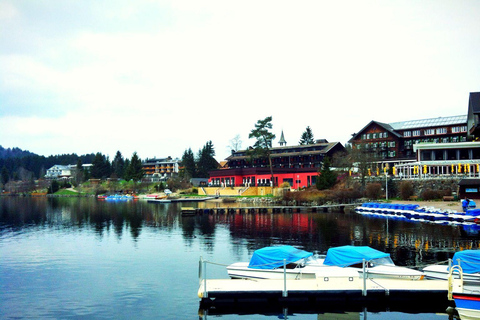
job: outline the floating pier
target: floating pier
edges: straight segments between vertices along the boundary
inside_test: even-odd
[[[338,210],[343,211],[347,208],[354,208],[362,204],[354,203],[356,204],[339,204],[316,206],[274,206],[262,207],[258,206],[242,207],[228,207],[206,208],[195,208],[195,215],[212,214],[243,214],[266,213],[292,213],[323,212],[327,212],[331,210]]]
[[[333,304],[342,306],[362,305],[391,306],[401,304],[405,306],[419,304],[426,309],[441,306],[447,307],[451,304],[448,299],[448,282],[440,280],[420,280],[416,281],[399,279],[366,279],[365,283],[358,275],[351,277],[336,277],[331,274],[314,279],[296,280],[239,279],[213,279],[201,281],[198,292],[202,308],[220,307],[225,306],[237,307],[246,304],[269,304],[280,305],[285,304],[324,305],[329,305]]]

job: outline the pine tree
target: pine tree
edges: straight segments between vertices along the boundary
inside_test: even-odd
[[[306,145],[313,144],[315,143],[313,134],[311,129],[308,125],[306,129],[303,133],[299,142],[299,145]]]
[[[189,149],[185,151],[182,157],[182,165],[184,168],[184,176],[187,180],[191,178],[196,177],[196,168],[195,157],[190,147]]]
[[[136,152],[134,152],[130,161],[127,169],[125,173],[125,178],[128,182],[128,180],[132,180],[136,182],[141,180],[143,177],[145,173],[143,169],[141,160],[138,156]]]
[[[337,179],[337,174],[330,169],[330,159],[326,156],[323,161],[322,167],[316,180],[316,186],[318,190],[324,190],[332,188],[335,184]]]
[[[125,161],[120,151],[117,151],[117,152],[113,161],[112,162],[112,173],[118,178],[123,178],[123,175],[125,170],[124,165],[125,167]]]
[[[249,135],[249,139],[253,138],[257,139],[253,147],[250,152],[250,156],[253,158],[268,158],[271,176],[271,182],[273,186],[275,184],[274,179],[272,163],[271,158],[271,152],[272,142],[275,138],[275,134],[272,133],[268,130],[272,129],[272,115],[262,120],[258,120],[255,125],[255,129],[252,129]]]
[[[197,167],[197,177],[204,178],[209,178],[209,171],[216,169],[218,166],[218,162],[214,159],[215,153],[214,147],[212,141],[208,141],[203,148],[199,150],[196,167]]]

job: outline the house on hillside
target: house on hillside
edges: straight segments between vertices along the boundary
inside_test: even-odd
[[[75,172],[77,169],[77,165],[55,165],[48,169],[47,169],[45,177],[47,179],[69,179],[73,177]],[[89,171],[92,165],[93,164],[83,164],[82,166],[83,170],[85,170]]]
[[[142,163],[142,167],[145,172],[143,180],[151,182],[165,181],[174,176],[178,175],[179,171],[181,168],[181,160],[177,158],[173,159],[171,156],[164,158],[157,158],[147,159]]]

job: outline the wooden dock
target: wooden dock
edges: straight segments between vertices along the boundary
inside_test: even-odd
[[[276,305],[301,304],[314,306],[325,305],[333,305],[346,306],[359,305],[388,306],[403,305],[407,309],[415,305],[421,308],[432,309],[440,307],[445,309],[452,303],[447,299],[448,289],[448,282],[443,280],[420,280],[416,281],[399,279],[364,279],[357,277],[345,277],[323,276],[316,279],[296,280],[230,279],[205,279],[200,281],[198,295],[201,300],[201,307],[205,309],[229,306],[235,308],[246,304],[259,305]]]
[[[232,207],[200,208],[195,208],[195,215],[212,214],[244,214],[267,213],[288,213],[327,212],[333,210],[338,210],[343,212],[347,208],[352,209],[362,204],[358,203],[351,204],[337,204],[317,206],[270,206],[266,207],[260,206],[238,207]]]

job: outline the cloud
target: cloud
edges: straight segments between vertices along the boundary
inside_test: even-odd
[[[180,157],[189,146],[195,152],[211,139],[221,160],[228,155],[229,140],[240,133],[244,148],[253,143],[247,138],[256,121],[272,114],[275,134],[279,137],[283,128],[288,143],[296,143],[307,126],[311,127],[315,137],[344,143],[371,119],[386,122],[462,114],[466,114],[469,91],[478,91],[479,62],[475,54],[479,51],[479,5],[472,1],[440,2],[308,1],[293,4],[286,1],[245,1],[240,3],[228,1],[128,1],[86,2],[58,1],[51,3],[20,1],[0,3],[0,100],[0,123],[2,127],[2,145],[27,149],[41,154],[101,151],[113,155],[119,149],[125,156],[137,150],[141,157],[172,155]]]

